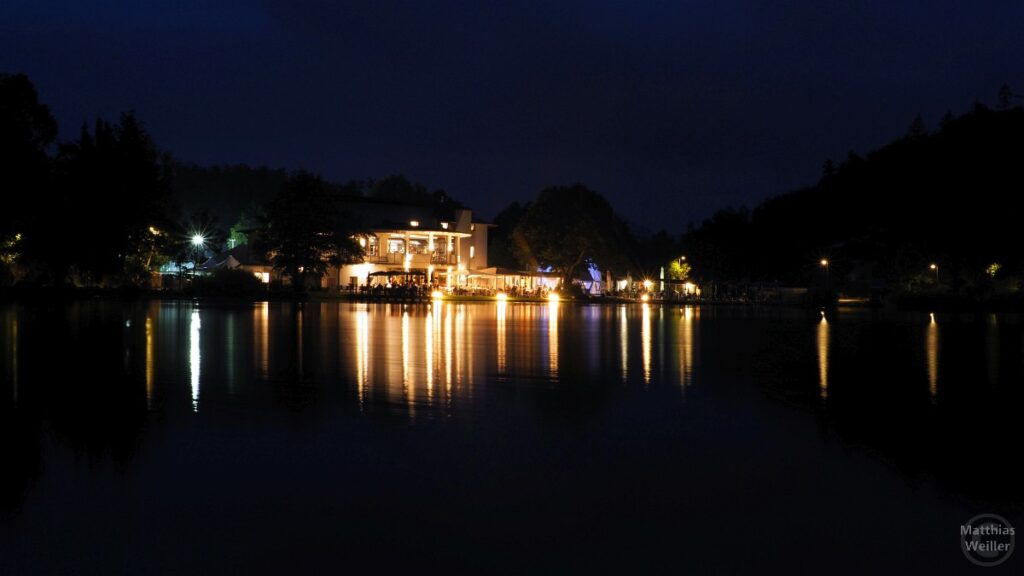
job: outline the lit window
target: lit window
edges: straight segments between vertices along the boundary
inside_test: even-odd
[[[413,221],[410,221],[410,226],[413,227],[418,227],[419,225],[419,221],[415,220],[411,220]]]
[[[441,228],[447,230],[448,228],[448,222],[441,222]]]
[[[471,224],[470,230],[472,231],[470,232],[475,231],[475,224]]]
[[[470,258],[474,258],[475,256],[475,246],[470,246],[469,252],[469,256]]]
[[[409,239],[409,252],[415,254],[429,254],[428,241],[420,239]]]
[[[402,239],[389,239],[388,244],[388,253],[393,254],[399,253],[400,254],[405,254],[405,241]]]

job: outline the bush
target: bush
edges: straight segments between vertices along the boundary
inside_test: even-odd
[[[210,296],[255,296],[265,294],[267,290],[265,285],[253,273],[238,269],[219,269],[208,275],[195,277],[192,288],[195,295]]]

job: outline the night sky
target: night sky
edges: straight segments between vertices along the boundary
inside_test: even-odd
[[[532,199],[543,186],[582,182],[606,196],[629,221],[649,229],[666,228],[675,233],[723,206],[745,204],[816,181],[825,158],[844,159],[848,149],[863,153],[902,134],[918,112],[932,128],[946,111],[965,112],[977,99],[992,105],[1002,82],[1024,93],[1024,1],[878,1],[822,2],[813,0],[684,2],[578,1],[501,2],[292,0],[65,2],[49,0],[5,0],[0,3],[0,71],[27,73],[59,121],[62,138],[75,137],[83,120],[135,110],[161,147],[180,159],[204,164],[244,163],[313,170],[338,181],[403,173],[433,188],[443,188],[489,218],[513,199]]]

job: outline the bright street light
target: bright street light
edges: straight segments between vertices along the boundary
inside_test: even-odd
[[[205,245],[205,239],[203,235],[199,234],[194,234],[191,240],[193,245],[197,247],[201,247]]]

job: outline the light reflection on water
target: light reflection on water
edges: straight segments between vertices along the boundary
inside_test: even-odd
[[[752,543],[773,530],[795,533],[842,518],[860,526],[893,526],[885,542],[913,533],[913,564],[949,553],[946,528],[971,517],[978,502],[1018,523],[1024,480],[1012,456],[1022,443],[1016,420],[1024,400],[1024,324],[1019,316],[896,314],[851,309],[827,313],[786,309],[450,302],[426,304],[284,303],[226,306],[171,302],[87,302],[43,307],[0,305],[0,420],[6,468],[0,483],[0,510],[20,514],[0,541],[14,551],[33,550],[16,574],[57,552],[64,568],[107,550],[104,574],[124,567],[121,550],[139,551],[134,568],[188,559],[168,543],[200,535],[217,548],[256,550],[278,546],[279,532],[265,530],[268,518],[305,543],[331,535],[316,563],[337,562],[338,542],[355,539],[352,551],[371,550],[375,562],[427,534],[451,534],[450,542],[474,544],[445,552],[453,557],[489,542],[507,542],[542,529],[534,543],[548,556],[568,533],[587,535],[566,548],[596,550],[649,540],[674,561],[678,542],[706,538],[707,519],[688,534],[678,518],[727,518],[712,532],[725,534],[741,518]],[[437,549],[429,538],[409,555],[417,567]],[[833,537],[811,533],[811,549],[831,544]],[[841,558],[864,548],[859,542],[835,552]],[[202,572],[191,562],[171,572]],[[589,535],[602,530],[609,536],[595,545]],[[640,487],[651,496],[627,498]],[[97,516],[112,528],[95,530]],[[564,571],[580,567],[575,556]]]
[[[450,414],[477,401],[478,394],[496,383],[608,382],[609,375],[626,385],[689,387],[700,384],[704,355],[731,354],[732,336],[701,344],[710,335],[727,326],[716,318],[730,319],[729,328],[751,333],[782,329],[795,340],[814,337],[814,354],[817,376],[813,384],[792,374],[784,380],[798,392],[807,383],[818,399],[833,402],[833,389],[856,385],[849,374],[862,366],[857,351],[836,352],[836,340],[856,341],[856,334],[878,323],[855,312],[841,312],[834,318],[821,313],[811,325],[801,311],[750,316],[693,306],[665,307],[648,304],[585,307],[568,303],[459,303],[436,301],[431,304],[320,303],[312,305],[261,302],[249,307],[221,308],[183,303],[150,303],[124,318],[126,367],[133,371],[148,410],[157,411],[186,398],[189,412],[251,395],[260,383],[298,381],[347,393],[361,412],[385,405],[414,419],[432,413]],[[940,380],[949,383],[941,357],[952,353],[943,329],[955,329],[961,352],[968,354],[964,338],[976,329],[979,356],[975,362],[955,362],[952,369],[971,370],[994,388],[1002,379],[1007,359],[999,352],[1008,332],[1019,338],[1019,322],[1003,323],[996,314],[950,324],[934,314],[912,316],[910,322],[924,327],[905,356],[909,363],[923,348],[925,365],[917,364],[917,382],[925,387],[933,404],[938,401]],[[19,362],[22,324],[17,307],[7,306],[0,315],[2,374],[10,399],[17,403],[24,362]],[[309,401],[301,388],[293,394],[300,403]],[[188,384],[184,390],[174,387],[184,379]],[[729,366],[713,366],[717,374]]]
[[[822,400],[826,400],[828,396],[829,354],[830,334],[830,328],[824,311],[822,311],[817,327],[817,348],[819,372],[819,384],[820,396]]]
[[[189,352],[189,367],[192,403],[192,411],[198,412],[200,388],[200,371],[201,365],[200,342],[200,330],[201,326],[199,310],[193,309],[190,319]]]
[[[926,337],[926,351],[929,392],[932,399],[936,398],[938,390],[938,363],[939,347],[938,339],[939,329],[934,313],[930,313]]]

